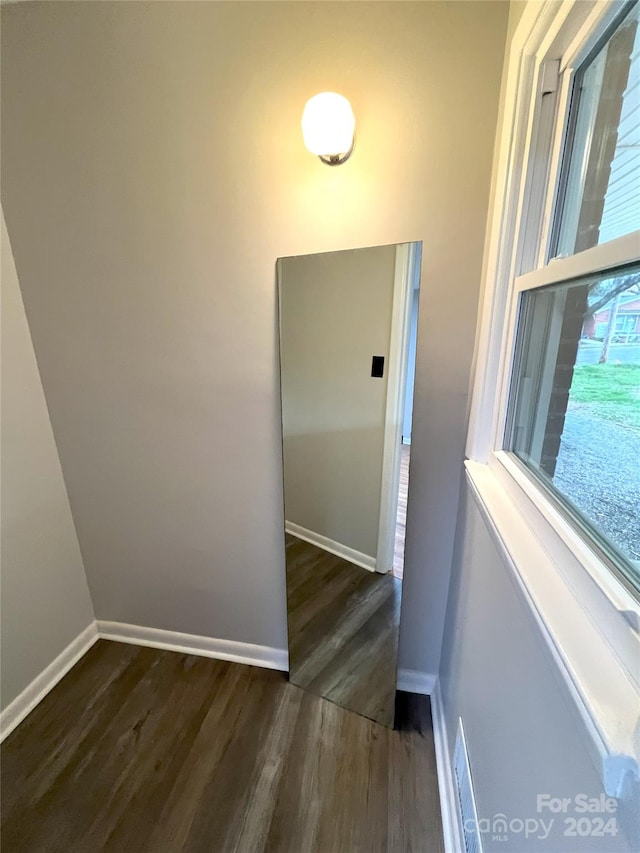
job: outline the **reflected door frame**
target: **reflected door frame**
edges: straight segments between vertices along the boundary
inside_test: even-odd
[[[393,567],[401,458],[402,432],[409,350],[410,323],[412,304],[413,283],[421,257],[420,243],[413,242],[397,245],[396,252],[390,341],[389,346],[387,389],[384,432],[382,478],[376,566],[376,571],[387,574]]]

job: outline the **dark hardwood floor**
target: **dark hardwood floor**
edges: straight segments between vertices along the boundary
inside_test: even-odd
[[[442,839],[432,730],[428,698],[398,693],[398,731],[388,729],[291,685],[282,673],[193,656],[100,640],[1,746],[2,853],[97,853],[101,851],[171,853],[178,851],[209,853],[279,851],[290,853],[398,853],[442,851]]]
[[[402,583],[391,574],[378,574],[354,565],[305,541],[286,535],[287,594],[290,678],[293,683],[384,725],[393,726],[396,685],[397,654]]]

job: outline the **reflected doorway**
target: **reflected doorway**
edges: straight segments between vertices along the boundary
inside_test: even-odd
[[[400,479],[398,493],[398,506],[396,520],[393,569],[393,576],[402,581],[404,573],[407,505],[410,455],[410,444],[403,444],[401,450]]]

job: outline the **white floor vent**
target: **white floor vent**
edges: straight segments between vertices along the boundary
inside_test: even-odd
[[[482,845],[478,825],[478,821],[469,763],[466,742],[461,717],[459,721],[454,752],[454,769],[461,823],[466,853],[482,853]]]

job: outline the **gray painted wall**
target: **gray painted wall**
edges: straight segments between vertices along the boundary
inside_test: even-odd
[[[440,674],[450,755],[452,756],[458,718],[463,720],[480,820],[490,819],[501,813],[509,819],[555,820],[546,840],[541,826],[525,840],[523,832],[510,832],[507,840],[493,840],[491,831],[483,835],[484,853],[507,850],[511,853],[573,853],[632,851],[640,849],[640,816],[637,803],[619,801],[616,814],[618,835],[567,837],[565,818],[608,818],[612,815],[575,812],[573,800],[579,793],[594,798],[604,794],[601,770],[595,766],[588,744],[588,733],[521,590],[497,549],[466,483],[462,495]],[[538,793],[572,799],[566,815],[536,810]]]
[[[376,559],[378,543],[389,354],[395,275],[396,246],[384,246],[280,259],[280,332],[285,514],[288,521]],[[382,378],[371,378],[371,355],[384,355],[386,367]]]
[[[1,529],[2,596],[1,601],[1,709],[5,708],[94,618],[82,561],[23,306],[10,244],[2,215],[1,324],[2,351],[1,376]]]
[[[402,667],[437,671],[458,501],[470,366],[508,5],[494,2],[364,3],[54,3],[2,5],[2,201],[97,617],[285,648],[286,630],[280,434],[277,387],[275,265],[276,257],[417,240],[424,240],[401,657]],[[351,98],[358,124],[356,152],[346,165],[331,170],[303,149],[300,114],[310,95],[333,88]]]

